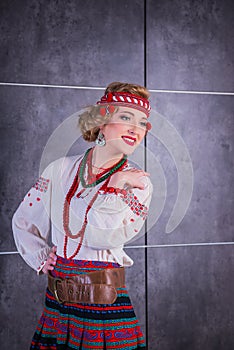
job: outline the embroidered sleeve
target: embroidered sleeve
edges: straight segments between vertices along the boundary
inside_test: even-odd
[[[107,187],[104,192],[106,193],[104,194],[112,194],[119,195],[119,196],[123,201],[123,202],[127,204],[133,212],[135,214],[138,216],[141,216],[143,219],[144,221],[147,217],[148,213],[148,207],[139,201],[138,197],[131,191],[129,191],[122,189],[111,187]]]
[[[44,264],[51,249],[47,243],[48,238],[50,231],[50,218],[52,178],[52,162],[45,170],[29,191],[28,191],[14,214],[12,221],[12,227],[15,243],[18,251],[28,265],[34,269],[39,274],[44,265]]]
[[[145,184],[145,189],[141,190],[136,188],[128,191],[124,190],[106,188],[105,193],[101,193],[99,197],[95,202],[93,208],[90,210],[88,218],[88,226],[85,234],[86,244],[94,248],[107,249],[118,247],[126,243],[139,234],[147,217],[149,207],[152,195],[153,187],[149,177],[143,176],[141,180]]]
[[[147,217],[148,213],[148,207],[144,204],[140,202],[137,196],[133,193],[130,193],[129,191],[125,194],[120,193],[120,197],[123,201],[123,202],[127,204],[132,211],[132,212],[138,216],[141,216],[144,221]]]
[[[33,188],[34,188],[40,192],[45,192],[43,193],[47,192],[50,180],[51,179],[48,179],[42,176],[40,176],[40,177],[33,186]]]

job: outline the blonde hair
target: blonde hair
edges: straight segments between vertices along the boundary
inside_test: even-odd
[[[103,116],[100,113],[100,108],[99,104],[94,106],[90,106],[86,108],[85,112],[82,113],[79,118],[79,127],[81,131],[83,137],[86,141],[90,142],[94,142],[98,135],[100,130],[100,126],[107,124],[110,118],[112,117],[113,113]],[[139,96],[146,99],[149,99],[150,93],[145,87],[135,84],[116,82],[112,82],[106,87],[105,94],[112,92],[128,92]],[[114,114],[116,112],[116,108],[115,110]]]

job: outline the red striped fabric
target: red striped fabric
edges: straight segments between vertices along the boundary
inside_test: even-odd
[[[30,349],[52,350],[57,349],[63,350],[80,349],[109,349],[123,349],[127,350],[136,349],[145,349],[145,343],[144,338],[130,300],[126,287],[117,289],[118,296],[114,304],[108,304],[104,305],[96,304],[69,304],[71,303],[58,304],[51,292],[47,288],[45,306],[32,340]],[[56,266],[53,272],[54,276],[64,278],[100,269],[118,267],[118,264],[110,262],[104,262],[81,260],[69,260],[58,257]]]

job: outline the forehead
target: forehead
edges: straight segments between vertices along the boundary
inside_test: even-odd
[[[123,113],[130,115],[138,119],[143,119],[141,118],[147,119],[146,114],[143,112],[137,109],[129,107],[122,106],[118,106],[118,110],[117,111],[113,116],[113,118],[116,114],[116,116]]]

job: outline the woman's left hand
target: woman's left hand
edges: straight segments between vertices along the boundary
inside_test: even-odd
[[[150,174],[149,173],[144,171],[144,170],[134,168],[124,171],[116,172],[116,173],[112,175],[110,180],[108,184],[108,186],[118,188],[122,188],[122,189],[126,186],[130,188],[138,188],[142,190],[144,189],[144,184],[139,179],[143,176],[150,176]]]

